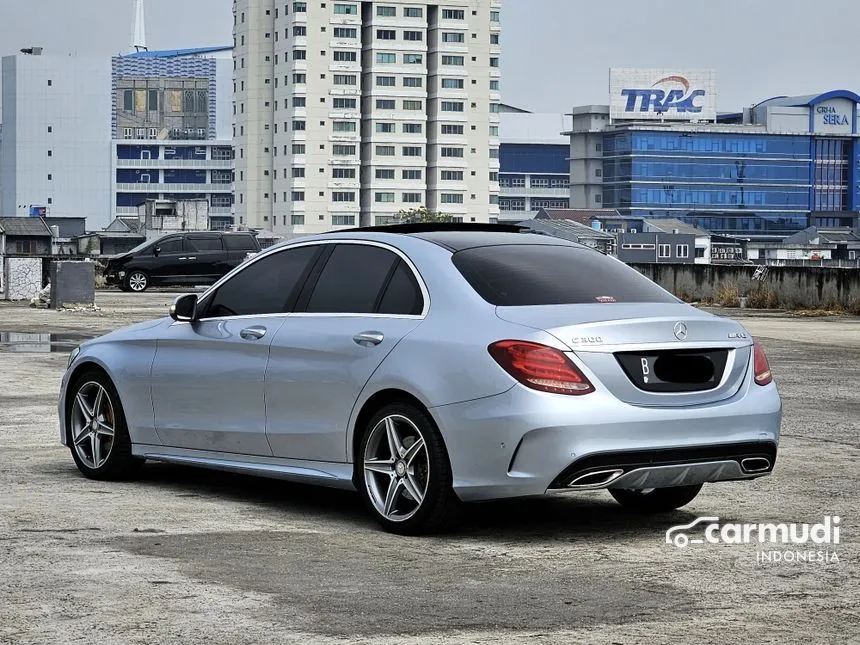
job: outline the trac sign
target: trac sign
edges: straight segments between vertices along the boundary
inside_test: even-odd
[[[611,69],[610,73],[611,117],[617,120],[715,120],[716,113],[714,71],[668,72],[664,70],[631,70]]]

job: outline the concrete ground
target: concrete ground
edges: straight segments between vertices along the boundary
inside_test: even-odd
[[[813,319],[747,312],[741,320],[766,348],[784,401],[783,439],[775,474],[752,483],[711,484],[684,510],[645,519],[624,513],[605,492],[474,506],[453,534],[429,538],[401,538],[381,532],[364,511],[356,494],[170,466],[149,465],[140,481],[121,483],[90,482],[79,475],[67,450],[59,446],[55,405],[68,350],[81,336],[104,332],[126,323],[164,314],[175,293],[98,293],[99,312],[53,312],[0,302],[0,332],[58,333],[53,353],[46,337],[21,345],[22,336],[0,336],[0,643],[499,643],[858,642],[860,638],[860,392],[860,319]],[[842,517],[838,562],[759,564],[755,545],[693,545],[683,550],[664,543],[666,529],[710,514],[726,522],[821,522],[825,514]]]

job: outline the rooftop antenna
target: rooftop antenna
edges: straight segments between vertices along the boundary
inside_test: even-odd
[[[148,51],[146,41],[144,11],[144,4],[143,0],[135,0],[135,12],[132,42],[132,47],[135,52]]]

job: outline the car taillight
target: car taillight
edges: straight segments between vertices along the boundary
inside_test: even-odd
[[[512,340],[502,340],[489,346],[488,351],[501,367],[522,384],[536,390],[552,393],[575,395],[587,394],[594,391],[594,387],[585,376],[569,359],[561,350],[532,342]]]
[[[763,386],[772,382],[772,376],[767,357],[763,349],[756,340],[754,343],[754,378],[756,383]]]

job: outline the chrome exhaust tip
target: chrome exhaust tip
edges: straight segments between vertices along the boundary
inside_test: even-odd
[[[624,474],[624,469],[611,469],[587,473],[576,477],[567,484],[567,488],[582,490],[603,488]]]
[[[752,458],[745,458],[741,460],[741,466],[745,473],[758,473],[768,471],[771,466],[771,462],[767,458],[759,457],[754,457]]]

